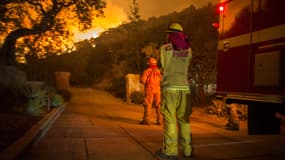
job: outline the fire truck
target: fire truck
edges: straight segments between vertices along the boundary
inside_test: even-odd
[[[277,113],[285,114],[285,23],[284,8],[285,4],[285,0],[221,0],[217,5],[217,11],[219,15],[219,22],[213,25],[218,28],[219,36],[217,59],[217,86],[216,93],[217,97],[222,99],[227,104],[235,103],[242,104],[246,104],[248,111],[248,134],[280,134],[281,120],[275,117]]]

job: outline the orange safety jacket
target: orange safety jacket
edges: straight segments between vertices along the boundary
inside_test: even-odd
[[[145,85],[145,90],[155,92],[160,92],[161,75],[160,70],[157,68],[147,68],[143,73],[141,77],[141,83]]]

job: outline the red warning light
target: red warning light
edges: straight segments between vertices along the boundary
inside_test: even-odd
[[[211,24],[213,25],[212,26],[216,29],[220,28],[219,27],[219,23],[215,22]]]
[[[220,5],[219,8],[219,12],[224,12],[224,8],[225,9],[223,5]]]
[[[223,4],[219,4],[217,7],[217,12],[218,14],[222,14],[225,10],[225,5]]]

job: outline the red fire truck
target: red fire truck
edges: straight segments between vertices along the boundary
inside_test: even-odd
[[[217,10],[219,15],[219,23],[214,25],[218,27],[219,37],[217,61],[217,97],[222,98],[227,104],[234,103],[247,104],[248,108],[248,134],[276,134],[280,133],[280,126],[281,120],[275,117],[277,112],[285,115],[285,24],[284,8],[285,4],[285,0],[221,0],[217,6]]]

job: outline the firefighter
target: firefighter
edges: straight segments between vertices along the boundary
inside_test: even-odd
[[[228,104],[229,114],[228,123],[226,125],[226,129],[229,130],[233,130],[238,131],[240,126],[239,125],[239,117],[237,109],[238,111],[238,104],[233,103],[229,105]]]
[[[164,134],[162,146],[162,149],[155,153],[157,156],[163,159],[177,159],[178,155],[178,144],[181,144],[181,148],[184,155],[184,157],[191,157],[192,153],[191,139],[190,130],[189,117],[191,112],[190,97],[190,89],[188,79],[188,69],[190,61],[192,54],[188,38],[186,36],[181,25],[178,23],[173,23],[168,26],[167,32],[167,39],[166,44],[161,46],[161,54],[162,76],[162,102],[161,111],[163,116],[164,128]],[[178,136],[180,141],[178,142]]]
[[[160,70],[157,65],[157,59],[150,57],[147,63],[148,64],[148,68],[143,72],[140,82],[145,85],[145,96],[143,104],[144,108],[144,112],[143,119],[140,123],[140,124],[145,125],[150,125],[151,123],[152,107],[154,104],[154,106],[156,110],[156,124],[161,126],[162,122],[162,116],[160,112],[161,100],[161,87],[160,89],[161,75]]]

